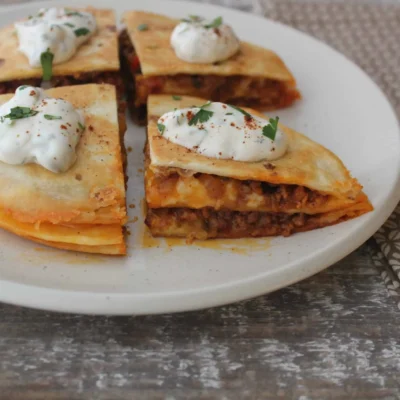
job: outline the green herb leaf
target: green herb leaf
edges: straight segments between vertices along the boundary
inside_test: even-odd
[[[189,126],[192,126],[197,124],[198,123],[203,123],[207,121],[211,118],[214,113],[214,112],[206,110],[205,111],[202,107],[192,118],[189,122]],[[205,106],[208,105],[207,103]]]
[[[174,95],[172,96],[173,100],[181,100],[181,96]]]
[[[157,122],[157,127],[161,135],[163,135],[166,128],[165,125],[158,123]]]
[[[27,88],[28,87],[30,86],[28,85],[23,85],[19,87],[18,90],[23,90]]]
[[[10,109],[10,113],[2,117],[3,118],[9,118],[10,120],[14,120],[26,118],[33,116],[34,116],[39,113],[38,112],[28,107],[19,107],[19,106]]]
[[[82,14],[80,12],[71,10],[67,10],[69,11],[66,11],[66,15],[69,16],[82,16]]]
[[[73,28],[76,26],[70,23],[66,22],[66,23],[63,24],[67,26],[69,26],[67,27]]]
[[[54,57],[54,56],[53,52],[52,54],[48,48],[47,51],[42,53],[40,58],[43,72],[43,79],[44,81],[48,81],[51,79],[52,75],[52,65]]]
[[[211,103],[210,99],[208,102],[207,100],[207,103],[202,105],[201,107],[200,105],[200,108],[204,108],[208,107]]]
[[[227,113],[224,115],[233,115],[233,113]]]
[[[228,105],[231,107],[245,115],[247,117],[248,117],[252,118],[251,114],[250,114],[244,110],[238,107],[232,105]]]
[[[85,129],[85,127],[82,123],[78,122],[79,129],[80,128],[83,132]]]
[[[45,119],[50,120],[59,120],[63,118],[61,116],[57,116],[46,114],[44,116]]]
[[[267,137],[273,141],[275,140],[276,134],[277,133],[279,117],[274,118],[276,119],[270,118],[269,121],[269,125],[264,126],[262,131],[263,135]]]
[[[147,31],[149,29],[147,24],[141,24],[136,28],[140,31]]]
[[[84,36],[90,33],[90,30],[86,28],[81,28],[74,30],[74,32],[77,37]]]
[[[218,28],[223,22],[223,20],[221,16],[216,18],[209,24],[206,24],[204,27],[208,29],[211,28]]]

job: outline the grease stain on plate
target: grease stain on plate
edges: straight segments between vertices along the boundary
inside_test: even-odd
[[[140,248],[161,248],[168,252],[177,247],[186,247],[190,246],[214,250],[221,252],[229,251],[229,252],[242,255],[251,255],[251,253],[259,251],[264,251],[270,247],[270,238],[254,238],[232,239],[221,239],[199,240],[189,243],[183,238],[163,238],[153,237],[147,227],[143,224],[140,234]]]

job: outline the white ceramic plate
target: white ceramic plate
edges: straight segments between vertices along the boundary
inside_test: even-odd
[[[376,231],[389,215],[399,200],[399,167],[400,153],[398,124],[390,105],[379,89],[362,71],[343,56],[317,40],[283,25],[237,11],[189,2],[168,2],[164,0],[103,0],[96,0],[95,6],[114,8],[120,13],[126,9],[142,9],[179,17],[196,14],[212,17],[222,15],[235,29],[240,38],[274,50],[283,58],[296,77],[304,99],[290,109],[276,113],[285,124],[305,133],[337,154],[365,187],[365,191],[375,207],[375,211],[357,219],[335,226],[286,238],[251,240],[213,244],[213,248],[201,245],[171,246],[162,240],[156,241],[157,247],[143,247],[143,221],[140,203],[143,198],[142,153],[145,131],[130,123],[126,141],[134,149],[129,155],[129,186],[127,202],[137,206],[129,209],[130,218],[139,217],[138,222],[130,223],[129,254],[125,259],[69,253],[42,247],[4,232],[0,232],[0,301],[43,309],[84,313],[109,314],[147,314],[182,311],[219,305],[263,294],[305,278],[322,270],[354,250]],[[54,6],[55,1],[3,8],[0,13],[0,26],[35,12],[39,6],[45,7]],[[83,6],[83,1],[68,1],[67,6]]]

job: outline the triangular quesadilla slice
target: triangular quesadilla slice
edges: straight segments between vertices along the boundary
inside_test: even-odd
[[[0,227],[21,236],[53,247],[93,253],[116,254],[125,254],[126,250],[124,241],[123,226],[126,220],[125,189],[123,162],[124,157],[123,138],[124,131],[119,126],[118,121],[116,93],[114,86],[92,84],[52,89],[46,92],[49,96],[67,101],[83,113],[85,127],[76,149],[77,159],[70,169],[65,172],[54,173],[37,164],[14,165],[0,162]],[[9,100],[13,95],[0,95],[0,106]],[[61,117],[55,116],[47,116],[56,119]]]
[[[129,91],[131,106],[136,108],[138,112],[142,112],[141,118],[145,119],[145,105],[150,94],[169,94],[198,96],[232,104],[251,106],[262,111],[290,106],[300,95],[296,87],[295,79],[279,56],[272,51],[246,42],[240,42],[239,51],[231,57],[223,61],[208,64],[200,63],[191,63],[178,58],[170,44],[171,35],[179,20],[156,14],[139,11],[130,11],[123,14],[123,21],[126,27],[120,37],[121,56],[126,77],[126,81],[130,81]]]
[[[248,237],[286,235],[332,225],[358,216],[373,209],[360,184],[351,175],[339,158],[327,149],[301,134],[281,124],[279,128],[286,136],[288,143],[286,154],[272,161],[245,162],[228,159],[207,157],[163,137],[158,118],[171,110],[210,104],[203,99],[183,96],[179,101],[175,97],[164,95],[151,95],[148,102],[148,140],[146,148],[146,167],[145,178],[146,200],[148,208],[146,222],[154,236],[183,236],[188,238],[203,239],[221,237]],[[240,111],[262,118],[268,125],[268,117],[248,108]],[[230,109],[229,115],[236,110]]]
[[[106,83],[116,85],[122,94],[123,86],[119,73],[120,65],[118,51],[118,40],[115,14],[113,10],[107,9],[99,9],[91,7],[77,9],[67,9],[74,13],[84,11],[92,14],[96,20],[97,28],[95,33],[88,42],[78,48],[77,52],[69,59],[52,67],[52,77],[50,82],[52,87],[66,86],[93,83]],[[39,87],[42,81],[43,71],[41,67],[32,67],[27,57],[19,49],[19,42],[14,24],[19,21],[10,21],[10,25],[0,30],[0,93],[13,93],[20,86],[26,84]]]

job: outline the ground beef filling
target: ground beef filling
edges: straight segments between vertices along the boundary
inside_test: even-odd
[[[211,208],[205,208],[197,210],[186,208],[161,208],[157,209],[149,209],[146,218],[146,223],[153,234],[158,235],[168,234],[169,229],[173,229],[175,233],[179,231],[185,234],[179,235],[195,239],[202,239],[220,237],[226,237],[230,238],[243,237],[284,236],[288,236],[296,232],[316,227],[314,223],[309,224],[309,219],[314,218],[303,213],[290,214],[278,213],[248,212],[242,212],[226,210],[215,210]]]
[[[76,85],[93,83],[100,84],[110,84],[116,87],[118,98],[122,99],[124,92],[124,86],[119,71],[105,71],[101,72],[89,72],[63,76],[53,76],[49,84],[53,87],[69,86]],[[31,78],[33,79],[16,80],[5,82],[0,82],[0,94],[14,93],[17,88],[22,85],[28,85],[40,87],[41,83],[41,78]]]
[[[15,80],[4,82],[0,82],[0,94],[10,94],[15,92],[18,87],[24,85],[28,85],[36,87],[40,87],[41,83],[41,79],[39,79],[31,78],[33,79]]]
[[[248,106],[265,110],[286,107],[293,103],[298,98],[297,91],[288,90],[285,84],[281,82],[262,78],[239,76],[195,75],[178,74],[171,76],[152,76],[148,77],[143,75],[136,75],[136,106],[145,103],[149,94],[168,94],[172,93],[180,95],[189,95],[199,97],[207,98],[225,103]]]
[[[132,114],[133,120],[140,125],[145,125],[147,118],[147,109],[146,104],[136,106],[135,103],[136,94],[135,81],[135,74],[140,72],[140,64],[126,30],[123,30],[120,34],[119,39],[120,61],[123,79],[125,86],[125,94],[128,106]]]
[[[75,75],[57,76],[53,76],[51,80],[51,84],[53,87],[68,86],[76,85],[93,83],[98,84],[108,84],[116,86],[117,98],[121,100],[124,96],[124,84],[121,76],[119,71],[104,71],[102,72],[92,72],[80,73]]]
[[[140,61],[126,31],[123,31],[120,36],[121,62],[125,65],[125,73],[130,75],[131,88],[135,94],[133,100],[136,107],[146,104],[149,94],[176,94],[197,96],[232,104],[243,105],[263,109],[287,107],[301,96],[295,88],[288,87],[286,83],[264,78],[242,76],[196,75],[179,74],[168,76],[145,76],[141,74]]]

